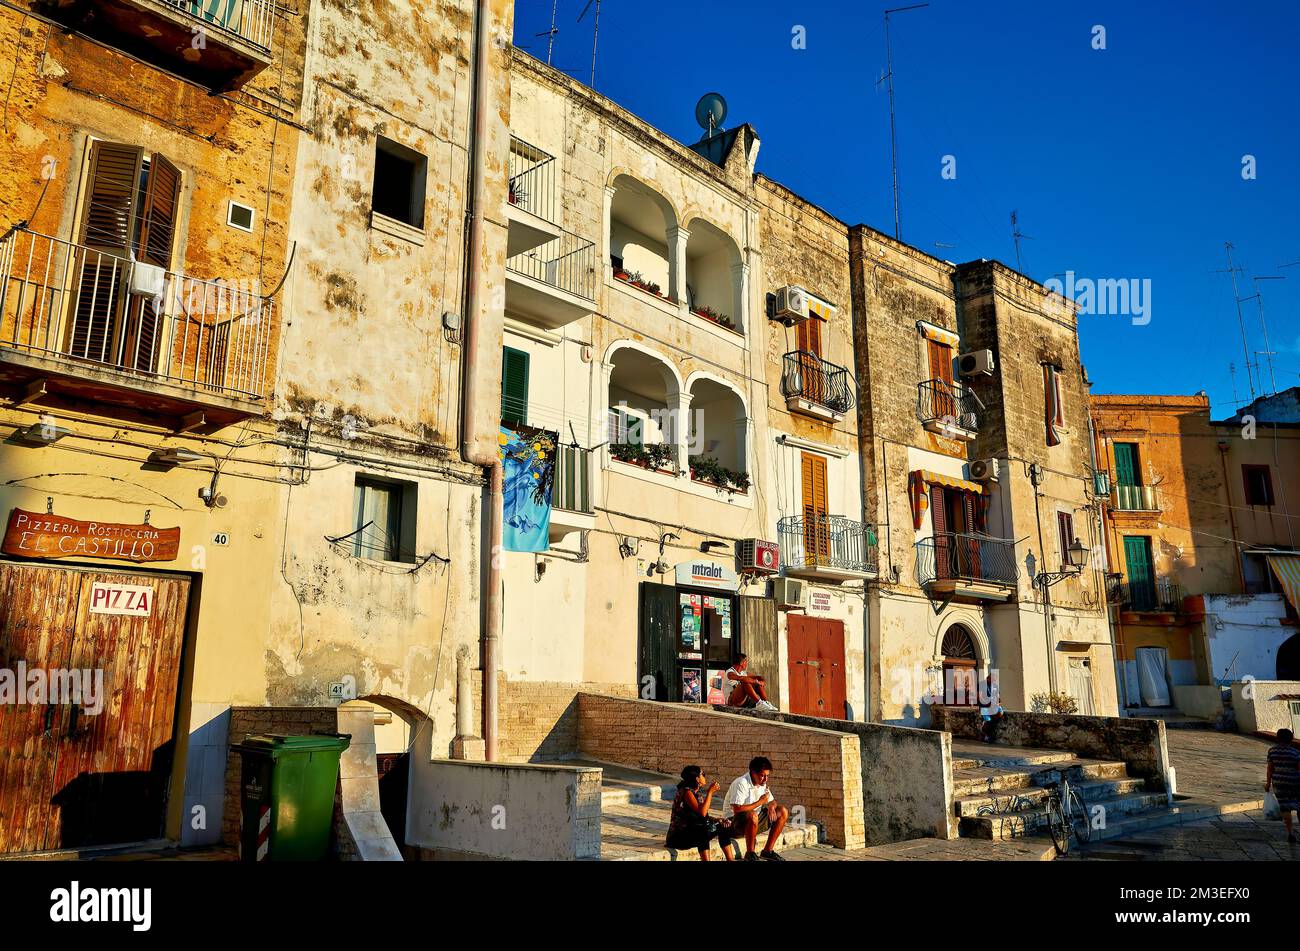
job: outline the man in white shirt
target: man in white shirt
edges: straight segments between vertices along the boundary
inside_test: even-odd
[[[746,845],[745,861],[785,861],[772,849],[789,817],[788,809],[777,804],[767,785],[772,768],[771,760],[763,756],[757,756],[750,761],[748,771],[731,783],[725,798],[726,813],[732,820],[732,835],[735,840],[743,837]],[[757,836],[762,831],[769,832],[762,854],[754,853]]]
[[[748,674],[747,655],[741,653],[733,666],[726,671],[726,680],[732,689],[727,701],[727,706],[751,707],[762,710],[775,711],[776,707],[767,700],[766,686],[764,677]]]

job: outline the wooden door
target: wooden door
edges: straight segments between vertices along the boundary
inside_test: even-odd
[[[775,600],[770,598],[743,596],[738,598],[740,649],[748,655],[748,672],[766,677],[768,700],[779,708],[783,708],[784,685],[779,675],[778,628],[778,614]]]
[[[953,372],[953,347],[933,341],[928,341],[929,370],[933,388],[933,412],[936,417],[956,420],[957,410]]]
[[[805,566],[830,563],[830,539],[828,515],[827,470],[826,458],[808,453],[801,453],[801,464],[802,504],[804,520]]]
[[[846,718],[847,686],[846,681],[844,624],[840,621],[791,614],[788,618],[787,641],[789,676],[789,708],[792,713],[841,719]]]
[[[638,654],[638,689],[642,698],[668,701],[676,699],[680,686],[677,679],[677,642],[680,635],[680,614],[676,586],[642,581],[640,593],[641,597]]]
[[[822,366],[823,355],[822,348],[821,321],[814,316],[797,324],[796,332],[803,396],[811,400],[822,403],[826,403],[826,381]]]
[[[190,583],[187,578],[0,563],[0,591],[6,596],[0,607],[0,632],[6,653],[23,648],[29,665],[71,672],[103,672],[97,697],[61,698],[47,706],[38,723],[30,716],[4,730],[0,777],[0,853],[138,841],[162,834],[173,755],[176,704]],[[148,596],[148,615],[109,614],[91,610],[95,588],[101,586],[131,586]],[[18,597],[11,597],[9,578],[15,580]],[[28,776],[16,790],[12,776]],[[36,752],[42,757],[40,769],[31,765]],[[99,710],[88,709],[87,703],[98,700]],[[33,643],[30,631],[42,632]],[[21,824],[11,817],[22,813]]]
[[[1152,562],[1150,538],[1146,536],[1124,536],[1124,546],[1132,610],[1143,611],[1155,610],[1156,602],[1155,580]]]

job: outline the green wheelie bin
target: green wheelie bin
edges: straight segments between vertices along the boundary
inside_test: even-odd
[[[289,735],[255,734],[234,747],[242,756],[240,795],[241,820],[240,853],[241,861],[319,861],[327,858],[341,753],[350,745],[350,734]]]

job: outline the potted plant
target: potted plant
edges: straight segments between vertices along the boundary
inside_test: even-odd
[[[730,330],[735,330],[735,323],[729,316],[721,313],[706,305],[702,305],[692,309],[696,315],[716,323]]]

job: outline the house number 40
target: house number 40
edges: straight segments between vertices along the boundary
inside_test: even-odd
[[[213,535],[212,540],[212,545],[224,547],[229,545],[229,533],[219,532]]]

